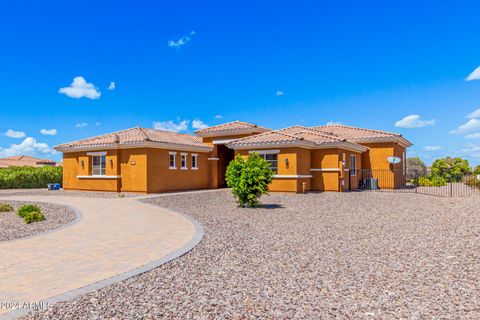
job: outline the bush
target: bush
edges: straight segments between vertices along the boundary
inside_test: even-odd
[[[32,222],[37,222],[45,220],[45,219],[44,215],[40,212],[36,212],[34,211],[32,212],[28,212],[24,217],[24,222],[28,224]]]
[[[27,189],[32,188],[45,188],[48,183],[62,183],[62,167],[42,166],[44,167],[12,167],[0,169],[0,189],[19,189],[23,188]]]
[[[5,203],[0,203],[0,212],[8,212],[13,211],[13,207],[9,204]]]
[[[259,199],[261,196],[268,193],[268,184],[272,181],[274,173],[270,168],[270,163],[262,158],[257,154],[253,152],[246,160],[242,157],[238,156],[228,165],[226,173],[226,181],[228,186],[232,188],[232,192],[234,196],[238,201],[241,206],[254,207],[260,204]]]
[[[41,211],[40,207],[36,205],[27,204],[22,206],[18,209],[17,213],[20,217],[24,218],[24,221],[28,224],[32,222],[42,221],[46,219],[45,218]]]
[[[480,189],[480,180],[475,177],[472,176],[465,179],[465,184],[472,187],[479,189]]]
[[[419,177],[417,182],[418,186],[437,187],[446,186],[447,184],[446,180],[442,177],[434,176],[430,175],[432,176],[425,176]]]
[[[39,206],[30,204],[25,204],[27,205],[23,205],[17,210],[17,214],[21,217],[25,217],[28,213],[33,212],[41,212],[41,210]]]

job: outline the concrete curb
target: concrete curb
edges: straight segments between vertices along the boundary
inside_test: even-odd
[[[190,251],[200,243],[204,235],[204,230],[201,224],[191,216],[168,209],[169,210],[183,216],[193,224],[195,228],[195,232],[192,238],[185,246],[174,251],[163,258],[153,261],[142,266],[123,273],[91,284],[56,296],[45,299],[36,303],[39,305],[49,305],[60,302],[74,299],[77,296],[89,293],[93,291],[101,289],[107,286],[147,272],[182,256]],[[33,309],[17,309],[0,315],[0,320],[8,320],[17,318],[27,314],[32,311],[36,311]],[[143,204],[143,205],[156,206],[152,204],[137,200],[137,198],[133,198],[134,200]],[[13,241],[21,240],[26,238],[22,238]]]

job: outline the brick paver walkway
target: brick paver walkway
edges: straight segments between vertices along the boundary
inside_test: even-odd
[[[194,224],[184,216],[168,210],[139,202],[133,198],[93,198],[58,196],[41,197],[37,196],[24,196],[20,197],[6,197],[1,199],[33,201],[42,201],[71,206],[79,210],[84,217],[75,224],[59,230],[29,238],[0,243],[0,303],[13,302],[12,307],[17,303],[21,304],[41,301],[124,273],[161,259],[190,244],[197,230]],[[3,307],[0,311],[0,315],[10,311]]]

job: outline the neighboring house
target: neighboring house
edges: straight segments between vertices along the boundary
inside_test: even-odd
[[[52,160],[46,159],[41,159],[33,157],[27,156],[12,156],[10,157],[4,158],[0,158],[0,168],[6,168],[14,166],[29,166],[33,167],[50,166],[56,166],[60,165],[56,162]]]
[[[398,134],[339,125],[312,127],[294,126],[283,129],[273,130],[240,121],[236,121],[196,131],[197,136],[143,128],[134,128],[64,144],[54,147],[64,154],[64,178],[63,185],[65,189],[144,192],[151,193],[168,191],[225,187],[225,169],[236,154],[244,156],[255,151],[271,163],[275,176],[269,191],[301,192],[305,190],[326,191],[342,191],[357,188],[360,180],[359,176],[362,169],[371,172],[383,172],[378,184],[382,188],[393,188],[405,179],[406,148],[413,144]],[[402,159],[401,163],[392,166],[386,159],[392,155]]]

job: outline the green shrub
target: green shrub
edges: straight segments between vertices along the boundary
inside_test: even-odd
[[[228,186],[232,188],[232,192],[234,196],[238,201],[241,206],[254,207],[260,204],[259,199],[261,196],[268,193],[268,184],[272,181],[274,173],[270,168],[270,163],[262,158],[257,154],[253,152],[246,160],[239,155],[228,165],[226,173],[226,181]]]
[[[442,177],[431,175],[429,176],[425,176],[419,177],[417,182],[418,186],[437,187],[446,186],[447,184],[446,180]]]
[[[44,167],[12,167],[0,169],[0,189],[18,189],[41,188],[46,188],[48,183],[62,183],[62,167],[42,166]]]
[[[18,209],[17,213],[20,217],[24,218],[24,221],[28,224],[32,222],[42,221],[46,219],[45,218],[41,211],[40,207],[36,205],[27,204],[22,206]]]
[[[13,207],[9,204],[5,203],[0,203],[0,212],[8,212],[13,211]]]
[[[27,205],[23,205],[17,210],[17,214],[21,217],[23,218],[28,214],[32,212],[41,212],[41,210],[39,206],[30,204],[25,204]]]
[[[24,217],[24,222],[28,224],[32,222],[37,222],[45,220],[45,219],[44,215],[40,212],[32,211],[33,212],[28,212]]]

